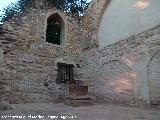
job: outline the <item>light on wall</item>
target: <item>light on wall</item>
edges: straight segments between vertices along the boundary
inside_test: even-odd
[[[149,5],[149,0],[140,0],[136,2],[133,6],[134,8],[143,9],[147,8]]]

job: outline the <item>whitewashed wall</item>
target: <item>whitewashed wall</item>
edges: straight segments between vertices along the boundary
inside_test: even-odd
[[[102,17],[100,24],[98,36],[100,47],[103,47],[114,43],[119,41],[120,40],[130,36],[144,31],[159,24],[160,24],[160,0],[111,0],[110,4],[109,5],[105,10]]]

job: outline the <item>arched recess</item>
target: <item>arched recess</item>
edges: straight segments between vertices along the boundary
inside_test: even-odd
[[[65,23],[63,19],[58,13],[59,12],[57,12],[52,14],[48,17],[47,18],[46,33],[46,42],[55,44],[60,45],[64,45],[65,35]]]
[[[128,65],[118,60],[113,60],[115,61],[111,61],[102,65],[97,72],[97,79],[95,85],[95,93],[97,97],[97,101],[102,100],[105,102],[116,104],[126,104],[131,105],[135,104],[134,84],[134,73],[133,73]]]
[[[150,95],[150,101],[151,105],[158,105],[156,104],[160,105],[160,50],[156,52],[152,57],[148,65],[148,77],[149,81]]]

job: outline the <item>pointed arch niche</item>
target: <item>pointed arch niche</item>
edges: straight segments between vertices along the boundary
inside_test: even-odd
[[[46,42],[58,45],[64,45],[65,33],[65,24],[63,19],[57,12],[52,14],[47,18],[47,22],[46,35]]]

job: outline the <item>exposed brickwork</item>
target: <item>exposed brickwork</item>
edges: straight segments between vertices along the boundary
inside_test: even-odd
[[[77,21],[67,16],[62,12],[58,10],[48,10],[32,9],[26,12],[21,15],[23,17],[17,17],[13,18],[10,22],[5,23],[3,27],[4,34],[0,35],[0,42],[2,50],[1,51],[1,62],[0,77],[2,82],[7,83],[11,86],[10,92],[8,97],[10,103],[20,103],[33,102],[46,101],[44,102],[50,101],[58,103],[59,102],[63,102],[65,96],[66,90],[66,85],[56,85],[57,66],[57,62],[62,62],[67,63],[74,64],[82,62],[80,57],[81,51],[81,46],[80,41],[77,40],[79,36],[77,33],[79,33]],[[60,14],[63,19],[65,23],[65,45],[59,45],[61,46],[50,44],[45,41],[45,34],[47,14],[56,13]],[[43,85],[47,82],[48,86]]]
[[[64,101],[65,97],[68,92],[65,84],[56,84],[57,68],[57,62],[61,62],[70,64],[74,64],[74,75],[75,79],[85,81],[85,85],[89,87],[89,94],[95,102],[102,103],[122,104],[133,105],[148,105],[150,101],[149,94],[148,74],[146,73],[148,64],[155,51],[159,50],[160,38],[160,25],[157,26],[138,34],[122,40],[116,43],[101,49],[99,48],[98,37],[98,30],[100,21],[104,10],[111,0],[93,0],[93,1],[89,8],[86,12],[85,16],[78,18],[71,18],[61,11],[54,9],[31,9],[23,13],[19,16],[15,16],[11,21],[5,23],[1,32],[0,39],[0,94],[1,98],[0,101],[4,101],[5,98],[8,103],[44,102],[53,102],[58,103]],[[64,21],[65,25],[65,45],[54,45],[45,41],[47,18],[48,16],[54,13],[58,13]],[[141,65],[144,70],[142,73],[136,67]],[[133,60],[135,65],[131,65]]]
[[[126,62],[128,58],[124,56],[133,56],[134,58],[138,57],[140,58],[144,56],[139,55],[139,53],[144,52],[150,51],[150,49],[155,49],[154,51],[156,51],[155,47],[156,48],[159,49],[160,33],[160,26],[156,26],[156,27],[134,36],[132,36],[110,46],[108,46],[102,49],[93,48],[90,50],[85,50],[86,55],[86,65],[84,65],[84,67],[81,72],[82,77],[80,78],[84,78],[89,85],[90,87],[90,94],[97,97],[95,98],[97,102],[105,103],[124,104],[136,104],[144,106],[148,105],[148,103],[142,97],[142,93],[137,93],[139,92],[136,87],[136,84],[139,84],[140,81],[135,80],[138,79],[135,74],[130,65],[130,63],[126,63]],[[126,81],[125,80],[134,81],[132,88],[132,95],[130,100],[129,98],[129,94],[125,92],[120,94],[116,93],[116,95],[107,93],[107,91],[114,91],[109,87],[106,86],[112,84],[116,79],[116,75],[119,80],[121,80],[121,75],[125,77],[122,78],[124,81],[119,81],[120,82],[124,82]],[[121,63],[117,65],[122,66],[126,65],[129,67],[123,70],[127,72],[125,72],[119,67],[114,65],[115,60]],[[128,84],[128,82],[124,83],[122,89],[125,88],[126,84]],[[125,96],[121,97],[120,98],[121,94],[125,95],[126,93],[126,98],[125,100]],[[113,88],[115,89],[116,87],[116,83]],[[149,54],[149,58],[153,57]],[[140,94],[137,96],[133,95],[135,94]],[[117,67],[113,70],[111,69],[115,67]],[[104,74],[99,74],[99,72],[101,72]],[[127,73],[128,77],[124,75]],[[139,86],[138,87],[138,89],[142,89]],[[96,93],[98,90],[100,94]],[[112,96],[116,96],[115,98]],[[146,66],[147,68],[147,63]],[[131,78],[134,77],[136,78]]]

